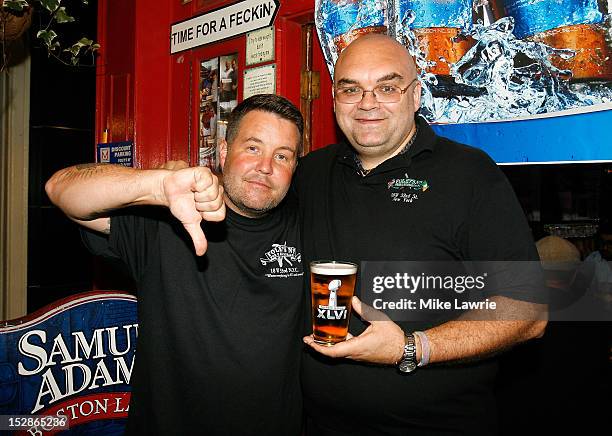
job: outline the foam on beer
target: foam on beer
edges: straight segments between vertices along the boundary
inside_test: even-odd
[[[341,263],[327,262],[325,263],[320,263],[311,266],[311,272],[315,274],[336,276],[339,275],[348,275],[355,274],[358,266],[346,263]]]

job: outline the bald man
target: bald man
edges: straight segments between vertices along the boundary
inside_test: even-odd
[[[305,263],[319,258],[352,261],[399,261],[538,260],[531,233],[511,187],[500,170],[484,152],[437,136],[422,117],[416,115],[420,105],[421,87],[414,62],[402,45],[384,35],[367,35],[356,40],[339,56],[334,75],[334,105],[337,121],[349,143],[335,144],[309,154],[300,162],[295,180],[301,208]],[[546,307],[519,287],[489,298],[497,304],[499,315],[521,311],[524,320],[469,321],[469,312],[454,320],[413,322],[371,321],[352,316],[348,341],[329,347],[319,346],[310,335],[303,339],[311,348],[304,361],[302,378],[309,435],[395,434],[399,435],[488,434],[496,433],[495,410],[492,387],[497,367],[491,356],[518,343],[540,336],[547,321],[537,320]],[[358,315],[364,313],[362,303],[354,297],[353,308]]]

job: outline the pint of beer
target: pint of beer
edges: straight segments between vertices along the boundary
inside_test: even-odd
[[[348,326],[351,313],[351,301],[354,291],[357,269],[357,265],[349,262],[323,261],[310,262],[311,280],[312,310],[313,336],[316,343],[329,346],[345,340],[348,332]]]

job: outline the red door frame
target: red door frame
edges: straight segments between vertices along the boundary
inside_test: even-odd
[[[131,139],[135,142],[135,166],[143,168],[157,167],[167,160],[182,159],[197,163],[199,60],[237,52],[239,71],[244,72],[246,36],[242,35],[170,56],[169,37],[171,24],[235,2],[197,0],[184,4],[179,0],[156,0],[154,8],[149,0],[99,0],[98,39],[102,46],[98,62],[96,134],[96,141],[101,142],[104,130],[110,129],[108,139],[113,141]],[[312,20],[315,0],[280,0],[281,6],[275,19],[275,59],[277,75],[276,92],[300,106],[301,43],[301,25]],[[312,117],[312,141],[314,150],[336,140],[336,129],[332,111],[331,82],[317,38],[313,51],[313,69],[320,72],[321,96],[313,102]],[[242,98],[242,77],[240,77],[238,98]],[[107,120],[124,120],[114,124]]]

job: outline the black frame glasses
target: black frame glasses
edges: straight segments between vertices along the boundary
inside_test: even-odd
[[[358,86],[339,88],[334,88],[334,97],[337,102],[345,104],[355,104],[360,103],[367,92],[371,92],[376,100],[380,103],[395,103],[400,101],[402,95],[419,79],[416,76],[406,87],[402,88],[395,85],[383,84],[377,86],[370,90],[363,89]],[[382,91],[382,87],[391,87],[395,88],[400,92],[386,93]],[[348,93],[342,91],[351,89],[362,91],[360,92]]]

